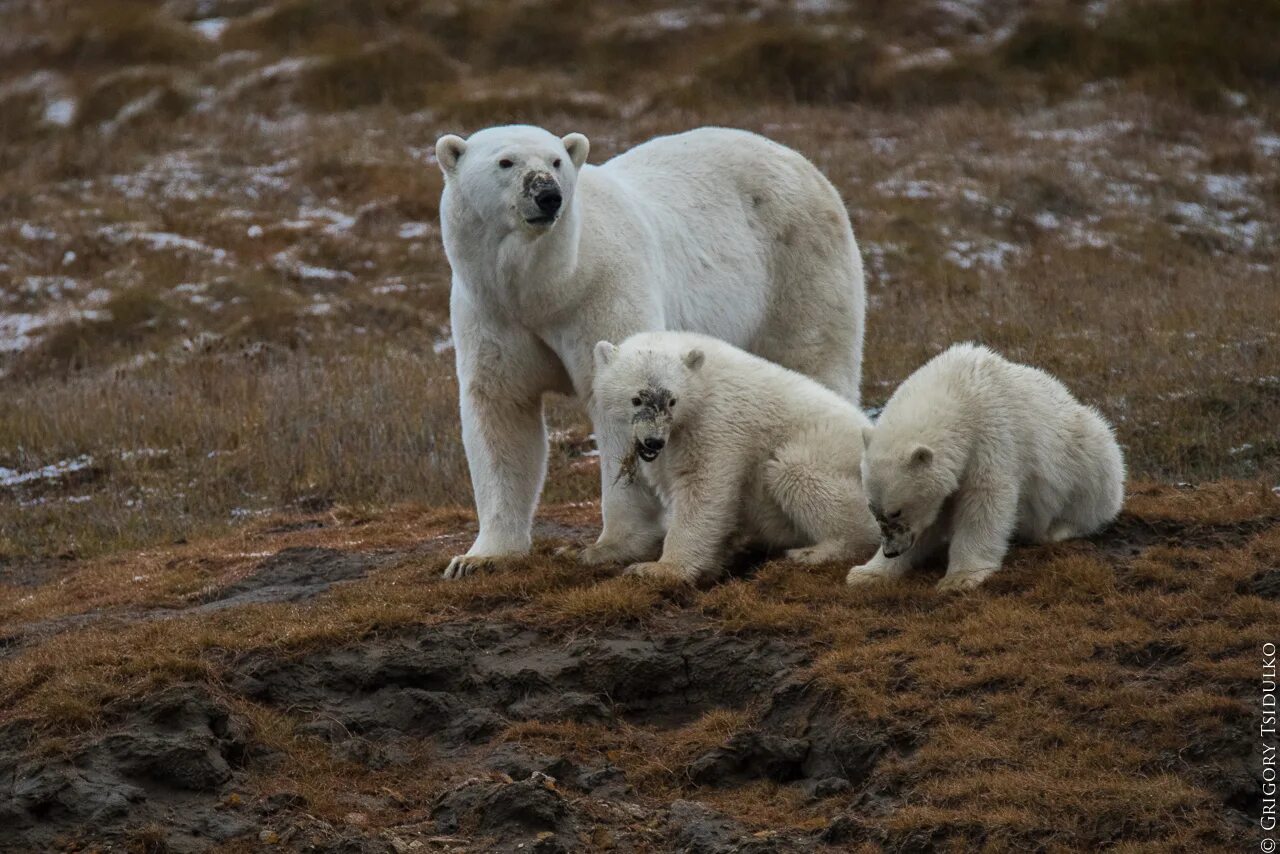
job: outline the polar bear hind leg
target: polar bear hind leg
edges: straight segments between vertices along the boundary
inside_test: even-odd
[[[875,523],[868,510],[858,480],[851,475],[832,470],[831,457],[822,453],[820,444],[800,439],[785,446],[765,465],[764,486],[769,495],[812,545],[788,550],[787,557],[798,562],[814,564],[849,559],[872,548],[879,538]]]

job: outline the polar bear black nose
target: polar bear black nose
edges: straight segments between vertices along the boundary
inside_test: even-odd
[[[661,438],[648,437],[643,440],[641,444],[647,451],[657,452],[662,450],[665,445],[665,441]]]
[[[534,200],[540,211],[548,215],[555,215],[560,209],[562,202],[562,197],[559,189],[544,189],[537,193]]]

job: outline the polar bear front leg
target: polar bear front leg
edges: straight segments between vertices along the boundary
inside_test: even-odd
[[[476,320],[465,304],[455,300],[453,308],[463,443],[470,473],[479,523],[479,534],[466,554],[453,557],[444,572],[445,579],[460,578],[493,565],[497,559],[525,555],[530,551],[533,514],[546,472],[547,444],[541,393],[554,383],[558,364],[531,334],[519,329],[495,329]]]
[[[663,540],[662,509],[656,494],[642,479],[620,476],[622,461],[630,451],[633,438],[625,425],[612,425],[597,413],[592,414],[600,453],[602,530],[597,542],[580,552],[579,561],[589,565],[596,565],[650,560],[659,554]]]
[[[1000,569],[1017,524],[1018,496],[1016,487],[986,484],[981,486],[966,489],[957,502],[947,572],[937,587],[942,591],[971,589],[978,586],[987,578]]]
[[[811,564],[850,559],[868,552],[879,542],[879,530],[869,510],[859,479],[834,467],[831,460],[838,459],[822,444],[820,431],[814,430],[814,437],[797,440],[782,447],[764,467],[764,485],[767,492],[811,544],[804,547],[790,549],[785,554],[790,560]]]
[[[627,569],[628,574],[672,578],[692,583],[717,574],[723,567],[728,539],[736,524],[744,474],[741,465],[730,459],[721,457],[704,460],[700,469],[679,479],[676,484],[670,527],[664,541],[659,561],[634,564]]]
[[[882,545],[866,564],[853,566],[846,577],[846,583],[852,587],[879,581],[897,580],[901,578],[910,570],[928,559],[946,540],[946,521],[940,520],[924,530],[906,552],[891,558],[884,555]]]

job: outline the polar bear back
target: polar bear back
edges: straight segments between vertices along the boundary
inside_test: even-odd
[[[1095,409],[1080,403],[1058,379],[1038,368],[1012,362],[985,347],[961,343],[940,354],[908,378],[891,397],[876,425],[876,436],[929,445],[954,468],[980,466],[983,478],[992,476],[997,468],[1021,483],[1025,495],[1037,495],[1058,503],[1082,488],[1099,490],[1098,502],[1118,508],[1123,496],[1124,463],[1111,427]]]
[[[845,326],[860,351],[863,309],[862,266],[843,203],[831,183],[800,154],[751,132],[720,128],[704,128],[649,141],[596,167],[584,167],[581,179],[588,205],[583,244],[594,248],[589,264],[614,264],[643,247],[648,274],[662,290],[663,326],[708,334],[814,375],[814,368],[794,356],[811,335],[814,346],[830,347],[817,337],[834,324]],[[778,320],[784,314],[797,320],[795,324]],[[856,389],[839,389],[843,394],[856,396]],[[832,270],[845,271],[838,279],[831,276]]]

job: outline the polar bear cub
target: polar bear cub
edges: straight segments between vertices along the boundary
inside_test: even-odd
[[[898,577],[949,540],[948,569],[938,589],[972,588],[999,569],[1012,537],[1039,544],[1093,533],[1116,517],[1124,499],[1125,465],[1111,427],[1095,409],[1080,404],[1060,381],[1039,369],[1010,362],[986,347],[960,343],[940,354],[909,377],[893,394],[873,429],[865,430],[862,477],[865,493],[882,533],[881,548],[868,563],[850,569],[848,584]]]
[[[649,332],[632,336],[618,346],[603,340],[596,345],[593,397],[613,428],[628,434],[632,444],[622,463],[623,478],[638,475],[660,496],[667,524],[660,558],[628,567],[632,574],[671,577],[692,582],[720,573],[733,543],[785,549],[789,558],[810,563],[850,558],[873,549],[880,535],[858,481],[863,432],[871,423],[858,408],[817,382],[709,336],[682,332]]]

